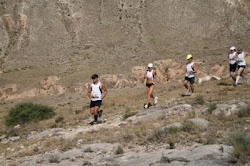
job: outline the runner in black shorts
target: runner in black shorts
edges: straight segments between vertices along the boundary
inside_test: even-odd
[[[249,56],[250,54],[246,52],[243,51],[243,48],[239,47],[237,50],[237,59],[238,69],[236,78],[235,85],[236,87],[238,84],[240,79],[244,80],[242,81],[246,83],[248,82],[248,81],[246,77],[244,75],[244,71],[246,67],[246,56]]]
[[[150,101],[152,97],[154,100],[154,104],[157,104],[158,99],[159,98],[153,95],[153,91],[155,86],[154,80],[157,74],[155,69],[153,68],[153,64],[151,63],[148,64],[148,69],[147,69],[145,74],[144,77],[146,79],[146,83],[147,97],[147,102],[144,106],[145,109],[149,108],[150,104],[151,106]]]
[[[185,96],[190,95],[194,93],[194,86],[193,86],[195,79],[195,73],[197,73],[197,68],[196,63],[193,62],[193,56],[192,54],[188,54],[186,57],[186,58],[188,62],[186,66],[186,73],[185,78],[183,82],[184,87],[188,90],[187,91],[185,94],[182,95]]]
[[[234,82],[236,81],[236,76],[237,62],[236,60],[237,56],[236,47],[232,46],[230,49],[230,52],[228,53],[229,65],[230,75]]]
[[[93,74],[91,78],[93,82],[93,83],[88,86],[88,96],[91,100],[90,107],[90,112],[93,116],[94,114],[94,121],[93,121],[89,124],[93,125],[94,123],[98,123],[98,117],[101,117],[102,113],[102,110],[99,111],[99,109],[101,106],[103,98],[107,95],[107,88],[99,81],[98,76],[97,74]],[[102,92],[104,90],[105,92],[102,96]]]

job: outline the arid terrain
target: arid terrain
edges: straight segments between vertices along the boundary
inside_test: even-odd
[[[122,165],[140,166],[149,165],[153,166],[168,165],[188,165],[192,166],[205,165],[249,165],[250,147],[250,83],[241,83],[235,88],[229,74],[228,62],[224,61],[231,46],[242,46],[246,52],[250,52],[250,0],[189,0],[185,1],[179,0],[66,0],[0,0],[0,146],[0,162],[4,165],[105,165],[115,166]],[[5,125],[5,117],[14,105],[25,102],[38,103],[53,107],[56,113],[52,119],[11,126]],[[91,82],[90,76],[95,73],[99,73],[102,82],[108,87],[108,96],[104,99],[102,108],[104,111],[102,119],[107,119],[106,123],[92,126],[88,124],[92,119],[89,113],[89,99],[87,95],[86,85]],[[146,92],[143,76],[146,66],[150,61],[155,65],[158,75],[154,92],[159,98],[158,104],[147,109],[143,109],[143,105],[146,101]],[[185,90],[182,84],[185,71],[186,58],[187,53],[192,53],[198,66],[198,72],[196,77],[195,92],[194,96],[180,97]],[[245,74],[250,80],[250,57],[248,57]]]

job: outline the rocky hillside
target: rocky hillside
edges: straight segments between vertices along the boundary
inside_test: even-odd
[[[12,165],[66,165],[92,165],[102,166],[151,165],[155,166],[166,165],[188,165],[192,166],[203,165],[219,166],[230,165],[249,165],[250,125],[250,84],[241,82],[238,87],[234,87],[228,72],[228,62],[223,62],[230,46],[243,46],[246,51],[250,51],[249,39],[250,33],[250,0],[135,0],[0,0],[0,147],[0,163],[7,166]],[[5,123],[7,113],[19,103],[25,102],[37,103],[53,107],[56,115],[46,120],[9,125]],[[86,94],[86,83],[91,81],[90,77],[93,73],[97,73],[101,76],[101,80],[107,85],[109,92],[102,105],[104,112],[101,119],[106,119],[107,123],[90,126],[89,122],[94,118],[89,114],[89,99]],[[142,76],[145,71],[145,67],[148,62],[153,62],[158,74],[154,92],[159,98],[158,104],[146,110],[142,108],[146,100],[146,93]],[[195,94],[188,97],[180,97],[185,90],[182,83],[184,73],[185,57],[186,53],[192,53],[198,66],[198,71],[195,86]],[[246,68],[245,75],[250,76],[249,67]],[[250,65],[250,57],[246,61]]]
[[[96,72],[101,74],[126,73],[131,71],[132,66],[144,65],[150,61],[169,58],[176,60],[183,59],[184,55],[190,52],[193,53],[200,59],[206,60],[207,64],[216,61],[221,62],[220,57],[227,52],[228,48],[232,45],[243,45],[245,49],[249,49],[250,23],[250,4],[249,0],[212,0],[194,1],[196,0],[184,1],[179,0],[173,1],[168,1],[142,0],[138,1],[126,0],[112,0],[108,1],[100,0],[46,0],[42,1],[36,0],[0,0],[0,53],[1,61],[0,65],[1,77],[0,84],[8,82],[14,83],[18,82],[24,86],[36,84],[38,80],[46,76],[52,75],[56,75],[64,78],[66,84],[71,85],[72,83],[82,81],[89,77],[91,73]]]

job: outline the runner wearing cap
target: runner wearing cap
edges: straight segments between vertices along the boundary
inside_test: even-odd
[[[98,121],[98,117],[101,117],[103,111],[101,110],[99,111],[100,106],[101,108],[102,101],[107,94],[108,92],[106,87],[100,82],[97,74],[93,74],[91,78],[92,80],[92,84],[89,84],[88,87],[88,96],[91,100],[90,107],[90,112],[93,116],[94,114],[94,120],[91,122],[89,123],[92,125],[96,123],[100,123],[102,121]],[[106,91],[105,92],[102,96],[102,90]]]
[[[153,68],[153,64],[151,63],[148,64],[148,69],[147,69],[145,74],[144,77],[146,79],[146,83],[147,97],[147,102],[145,106],[144,107],[145,109],[149,108],[150,104],[151,106],[150,101],[152,97],[154,100],[154,104],[157,104],[158,98],[159,97],[154,97],[153,94],[154,87],[155,85],[154,81],[157,74],[155,69]]]
[[[238,48],[237,51],[237,58],[238,70],[236,78],[235,86],[237,86],[239,82],[239,81],[241,77],[243,81],[246,82],[247,82],[247,78],[246,77],[245,78],[243,74],[246,67],[246,59],[245,61],[246,56],[249,56],[250,54],[245,52],[244,52],[242,48]]]
[[[195,73],[197,73],[197,67],[196,63],[193,62],[193,56],[192,54],[188,54],[186,57],[186,58],[188,62],[186,66],[186,73],[185,78],[183,82],[184,87],[187,89],[187,93],[186,91],[185,95],[190,95],[190,93],[194,93],[194,86],[193,86],[195,79]]]
[[[229,63],[230,75],[234,82],[236,81],[236,75],[237,63],[237,59],[236,61],[237,55],[236,49],[233,45],[230,49],[230,52],[228,54]]]

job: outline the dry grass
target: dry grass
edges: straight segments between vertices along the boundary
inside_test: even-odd
[[[171,118],[154,121],[143,122],[135,124],[129,123],[125,126],[121,126],[118,128],[101,128],[101,130],[84,133],[79,133],[76,138],[71,141],[57,138],[44,138],[40,140],[25,140],[23,139],[17,142],[1,145],[0,154],[5,153],[5,156],[12,155],[12,152],[7,150],[7,148],[15,149],[19,153],[16,155],[27,156],[42,153],[56,149],[63,151],[68,150],[76,146],[78,140],[82,139],[84,143],[94,143],[99,142],[116,143],[120,143],[124,146],[135,145],[143,145],[154,144],[157,146],[158,142],[167,143],[173,145],[178,142],[181,145],[188,145],[196,141],[206,144],[217,143],[227,143],[229,139],[227,137],[230,133],[241,130],[246,126],[245,121],[246,117],[238,118],[237,116],[229,117],[215,117],[211,115],[200,115],[201,118],[208,119],[211,123],[207,129],[200,129],[189,124],[185,124],[185,120],[181,117],[177,115],[172,115]],[[13,130],[12,128],[7,128],[2,122],[0,125],[1,133],[9,133],[9,135],[21,135],[30,133],[30,131],[41,131],[46,129],[49,127],[63,127],[86,126],[84,120],[91,118],[88,105],[90,99],[84,98],[77,100],[78,96],[73,97],[69,104],[62,106],[57,106],[56,101],[54,104],[58,116],[48,120],[42,121],[38,123],[32,123],[32,125],[21,126],[21,128],[17,130]],[[108,119],[113,117],[114,115],[122,117],[123,114],[127,106],[133,110],[141,109],[146,100],[146,92],[144,87],[141,88],[110,90],[108,96],[104,100],[102,108],[104,111],[103,117]],[[250,94],[248,86],[241,85],[236,89],[228,91],[226,96],[217,93],[225,88],[221,85],[217,85],[216,80],[199,85],[195,84],[196,92],[202,95],[204,99],[212,103],[227,101],[229,101],[235,98],[241,98],[245,100],[249,99]],[[174,83],[171,83],[167,85],[158,85],[155,90],[155,94],[159,97],[159,105],[165,105],[166,101],[174,98],[183,102],[190,103],[195,99],[191,97],[180,97],[180,94],[185,90],[182,86]],[[167,135],[163,136],[160,135],[158,140],[156,133],[153,141],[149,139],[159,128],[175,122],[184,122],[185,126],[185,130]],[[7,102],[5,105],[7,109],[16,103]],[[69,95],[62,98],[67,103],[72,94],[68,94]],[[196,117],[195,112],[191,112],[187,118]],[[3,110],[0,114],[1,121],[5,114]],[[41,100],[48,104],[52,104],[44,98]],[[19,149],[20,145],[24,146],[25,150]],[[203,92],[205,88],[207,92]],[[112,137],[109,135],[115,135]],[[58,117],[63,117],[59,119]]]

